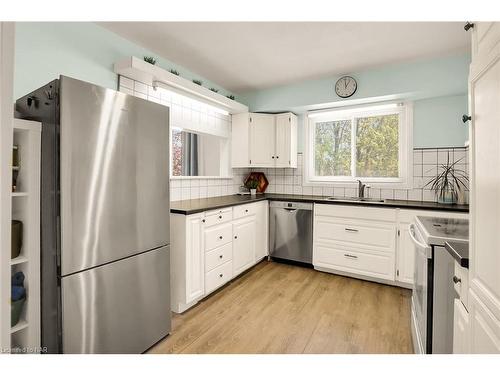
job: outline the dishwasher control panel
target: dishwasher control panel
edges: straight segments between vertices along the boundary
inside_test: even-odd
[[[308,210],[312,210],[313,208],[313,204],[311,203],[294,202],[276,201],[271,201],[270,204],[270,208],[280,208],[295,209]]]

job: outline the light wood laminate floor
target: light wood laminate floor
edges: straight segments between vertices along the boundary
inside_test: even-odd
[[[273,262],[264,261],[259,264],[183,314],[173,314],[172,334],[152,348],[148,353],[412,353],[410,325],[410,290],[320,272],[310,269]]]

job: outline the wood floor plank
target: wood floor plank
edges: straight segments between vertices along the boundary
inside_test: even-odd
[[[182,314],[174,314],[172,334],[151,349],[149,353],[412,353],[410,327],[410,291],[399,288],[320,272],[310,269],[273,262],[264,261],[191,309]]]

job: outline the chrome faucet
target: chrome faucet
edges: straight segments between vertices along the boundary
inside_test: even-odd
[[[363,184],[361,180],[357,180],[358,182],[358,197],[361,198],[365,198],[365,188],[369,188],[369,185]]]

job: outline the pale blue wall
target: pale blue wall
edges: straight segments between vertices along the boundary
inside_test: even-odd
[[[249,105],[251,111],[273,112],[290,110],[300,114],[319,104],[323,104],[324,107],[359,103],[370,98],[387,99],[406,99],[414,101],[414,147],[463,146],[468,136],[467,126],[463,126],[460,121],[462,114],[467,113],[467,81],[470,55],[461,55],[403,64],[388,65],[383,67],[350,74],[358,80],[358,90],[349,100],[342,100],[334,94],[334,84],[339,76],[330,77],[325,79],[314,80],[242,94],[240,98]],[[299,152],[303,149],[302,135],[303,131],[299,128]]]
[[[93,23],[58,23],[54,22],[40,23],[16,23],[16,38],[14,92],[15,99],[35,89],[56,78],[61,74],[66,75],[106,87],[117,89],[117,76],[113,71],[113,64],[120,59],[132,55],[141,58],[145,56],[158,56],[151,52]],[[204,86],[218,88],[220,93],[226,95],[230,93],[219,86],[165,59],[157,58],[157,65],[166,69],[175,68],[185,79],[200,79],[204,82]]]

